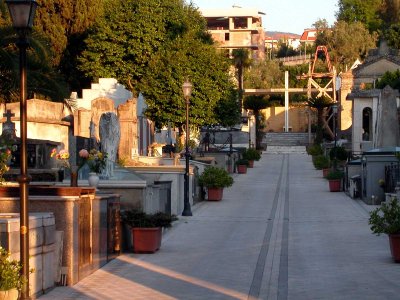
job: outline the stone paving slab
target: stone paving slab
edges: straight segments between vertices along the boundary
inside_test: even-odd
[[[234,174],[235,184],[224,192],[224,199],[220,202],[203,202],[193,207],[193,217],[183,217],[164,235],[161,249],[153,255],[135,254],[124,254],[72,287],[58,287],[39,299],[248,299],[398,299],[400,292],[400,265],[392,262],[386,236],[376,236],[371,233],[368,224],[368,213],[375,206],[367,206],[360,201],[351,199],[343,193],[329,193],[327,181],[322,178],[322,172],[314,169],[310,157],[303,153],[277,150],[271,153],[269,148],[261,160],[244,175]]]

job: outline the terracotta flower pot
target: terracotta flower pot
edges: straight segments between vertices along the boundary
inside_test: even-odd
[[[395,262],[399,263],[400,261],[400,234],[390,234],[389,237],[390,248],[392,257]]]
[[[329,185],[330,192],[340,192],[341,190],[341,179],[330,179],[329,181],[328,179]]]
[[[223,188],[208,188],[208,200],[211,201],[218,201],[222,200],[223,196]]]
[[[162,227],[148,228],[140,228],[134,227],[136,228],[132,228],[133,248],[133,253],[153,253],[157,251],[161,246],[162,234]]]
[[[254,160],[249,160],[249,163],[248,168],[253,168],[254,166]]]
[[[329,168],[325,168],[323,169],[322,170],[324,179],[325,178],[325,176],[326,178],[329,173],[331,169]]]
[[[245,165],[237,165],[237,172],[240,174],[246,174],[247,172],[247,166]]]

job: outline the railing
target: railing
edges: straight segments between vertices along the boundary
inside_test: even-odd
[[[400,181],[400,163],[392,163],[389,165],[385,166],[385,180],[384,191],[387,193],[395,193],[395,189],[398,181],[399,183]]]

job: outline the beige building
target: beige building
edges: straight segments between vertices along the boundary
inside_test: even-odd
[[[244,48],[251,50],[253,59],[264,59],[265,55],[265,34],[262,25],[262,20],[261,16],[265,14],[255,9],[247,9],[238,7],[234,7],[230,9],[215,9],[203,10],[201,11],[207,22],[207,27],[213,38],[218,44],[220,48],[225,49],[229,53],[234,49]]]

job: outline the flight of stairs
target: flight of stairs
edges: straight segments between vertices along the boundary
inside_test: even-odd
[[[267,147],[272,146],[307,146],[309,142],[309,138],[308,133],[304,133],[284,132],[267,132],[263,140],[263,143],[266,143]],[[312,135],[311,140],[313,140],[313,136]]]

